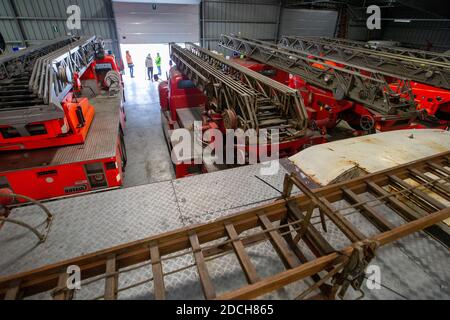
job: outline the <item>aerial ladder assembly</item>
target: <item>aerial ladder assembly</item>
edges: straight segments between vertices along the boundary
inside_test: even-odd
[[[193,121],[189,122],[186,115],[202,123],[204,133],[209,129],[218,129],[224,133],[228,130],[240,129],[244,132],[251,130],[258,135],[265,129],[267,141],[256,145],[245,145],[245,153],[250,153],[260,159],[260,150],[266,148],[270,149],[272,145],[277,144],[281,155],[289,155],[298,152],[305,146],[324,142],[324,137],[319,133],[308,129],[308,115],[301,96],[298,91],[226,59],[221,56],[192,44],[187,44],[185,49],[172,43],[171,48],[171,56],[176,66],[171,70],[169,82],[162,84],[160,91],[163,113],[163,123],[169,123],[166,136],[171,133],[167,132],[179,128],[192,128]],[[175,165],[178,178],[190,174],[186,164],[186,159],[180,160],[179,165]],[[183,94],[192,99],[182,99]],[[203,99],[199,98],[200,93],[205,94]]]
[[[361,53],[352,48],[347,51],[333,44],[327,44],[327,50],[317,49],[316,39],[309,38],[308,45],[290,37],[285,37],[279,45],[232,35],[223,35],[220,42],[221,46],[260,62],[271,66],[290,75],[290,86],[299,89],[304,98],[307,108],[311,109],[310,117],[314,118],[314,113],[326,107],[335,120],[341,119],[347,121],[353,128],[368,131],[378,130],[383,131],[410,128],[416,125],[414,121],[418,118],[428,118],[429,114],[423,112],[417,103],[418,95],[418,84],[411,80],[420,80],[429,84],[444,86],[448,85],[448,74],[444,62],[430,62],[425,67],[414,60],[405,63],[405,67],[399,68],[397,64],[408,59],[387,54],[380,58],[381,53],[372,57],[367,52]],[[400,70],[406,69],[409,71],[401,73]],[[439,121],[432,119],[434,124]]]
[[[340,59],[347,63],[354,63],[363,66],[368,66],[383,72],[391,72],[411,79],[411,86],[418,110],[426,110],[424,120],[436,123],[450,120],[450,56],[440,53],[403,48],[376,46],[372,46],[362,43],[349,40],[311,37],[288,36],[282,38],[280,45],[327,57]],[[396,83],[394,81],[390,86],[395,87]]]
[[[121,186],[123,165],[126,161],[123,139],[123,130],[125,118],[122,102],[123,94],[123,82],[114,56],[106,54],[103,41],[96,37],[82,37],[70,36],[0,57],[0,189],[9,189],[16,193],[39,200],[53,198],[104,188]]]

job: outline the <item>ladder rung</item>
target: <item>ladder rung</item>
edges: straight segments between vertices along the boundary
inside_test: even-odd
[[[117,269],[115,256],[112,256],[107,259],[106,266],[106,274],[111,276],[107,276],[106,280],[105,281],[105,294],[104,299],[107,300],[116,300],[117,298],[118,280],[118,276],[116,273]]]
[[[448,170],[444,167],[435,163],[432,162],[428,162],[427,165],[428,165],[436,170],[440,171],[441,172],[447,174],[445,175],[450,175],[450,170]]]
[[[229,237],[233,241],[232,245],[247,279],[248,283],[252,284],[258,282],[260,279],[255,268],[248,255],[243,244],[241,240],[235,240],[239,237],[233,225],[228,223],[225,227]]]
[[[395,228],[395,226],[387,220],[367,204],[362,204],[364,205],[358,206],[363,210],[359,211],[381,231],[387,231]],[[362,203],[363,201],[360,197],[347,187],[343,187],[342,190],[347,198],[353,203]]]
[[[160,256],[158,245],[153,243],[150,247],[150,253],[152,265],[152,269],[154,285],[155,299],[158,300],[165,300],[166,298],[163,271]]]
[[[297,267],[299,263],[295,254],[289,248],[280,234],[276,231],[271,231],[268,233],[271,240],[271,242],[284,264],[287,269],[291,269]],[[261,222],[264,229],[266,230],[273,229],[274,225],[272,223],[265,215],[260,215],[259,218]]]
[[[204,257],[200,246],[199,239],[195,233],[189,236],[189,238],[195,259],[200,280],[205,297],[209,300],[214,299],[216,296],[215,290],[212,281],[208,272]]]
[[[10,289],[8,289],[5,295],[5,300],[17,300],[19,296],[20,288],[20,284],[18,284],[10,287]]]
[[[307,231],[303,240],[307,243],[311,250],[316,252],[318,256],[323,256],[331,253],[335,251],[335,250],[329,243],[322,235],[314,226],[310,225],[307,230]],[[287,204],[288,206],[289,213],[294,216],[295,220],[299,220],[304,221],[305,217],[301,211],[295,203],[291,202]]]
[[[443,184],[439,182],[439,179],[436,180],[430,177],[416,169],[412,169],[408,170],[412,173],[411,177],[415,180],[420,182],[420,179],[428,183],[430,183],[430,188],[435,190],[439,195],[447,200],[450,200],[450,188]],[[417,179],[420,178],[419,180]]]
[[[425,193],[421,191],[416,189],[412,189],[411,192],[418,197],[432,205],[434,207],[440,210],[444,210],[448,207],[435,199],[432,198]],[[406,189],[414,187],[405,182],[405,181],[394,175],[388,175],[389,179],[399,185],[403,188]]]
[[[56,287],[57,292],[53,297],[54,300],[71,300],[73,297],[73,292],[72,290],[68,290],[67,286],[68,274],[66,273],[61,273],[58,278],[58,282],[57,289]]]
[[[320,197],[319,200],[324,206],[324,210],[326,214],[338,227],[352,242],[361,241],[367,237],[363,234],[341,214],[336,210],[332,209],[332,206],[325,197]]]
[[[394,196],[388,197],[389,193],[379,185],[372,181],[368,181],[367,184],[370,189],[376,194],[380,196],[385,197],[384,201],[388,202],[392,208],[400,213],[400,214],[405,220],[410,221],[418,219],[424,217],[427,213],[419,208],[417,210],[413,210],[408,206],[399,200]]]

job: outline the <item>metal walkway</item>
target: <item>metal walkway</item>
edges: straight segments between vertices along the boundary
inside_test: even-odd
[[[282,198],[272,203],[211,222],[166,233],[51,265],[17,275],[0,278],[0,297],[7,299],[21,299],[41,293],[50,292],[54,299],[74,299],[74,292],[66,288],[68,266],[76,265],[81,268],[82,288],[95,284],[101,284],[103,289],[95,299],[114,299],[128,290],[151,283],[155,299],[165,299],[173,287],[166,286],[170,279],[188,270],[194,273],[206,299],[239,299],[256,298],[290,286],[308,278],[312,281],[293,296],[299,299],[344,297],[349,287],[360,291],[365,279],[364,270],[377,255],[379,248],[422,230],[436,238],[448,248],[450,243],[448,225],[442,221],[450,218],[450,209],[447,204],[450,199],[449,185],[450,173],[450,151],[446,153],[321,189],[311,190],[302,182],[301,175],[295,173],[286,176]],[[246,282],[225,292],[218,293],[214,284],[214,275],[208,267],[210,262],[231,255],[235,256],[241,267],[240,271]],[[285,269],[264,278],[248,254],[252,247],[268,242]],[[138,270],[151,270],[151,275],[136,282],[130,281],[124,286],[119,285],[129,274]],[[328,232],[339,232],[345,235],[347,241],[344,247],[337,249],[336,244],[327,240]],[[370,232],[363,231],[352,223],[354,215],[360,216],[371,225]],[[191,256],[184,265],[167,270],[166,263]],[[302,191],[301,195],[291,196],[291,190],[295,185]],[[377,210],[386,205],[392,211]]]

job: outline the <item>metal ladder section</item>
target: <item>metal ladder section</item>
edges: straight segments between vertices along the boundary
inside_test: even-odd
[[[364,278],[364,270],[377,253],[377,249],[423,229],[448,247],[450,243],[448,226],[441,221],[450,218],[450,208],[444,203],[450,200],[450,152],[435,156],[338,184],[314,190],[309,189],[296,174],[286,175],[283,198],[270,204],[211,222],[170,232],[69,260],[17,275],[0,278],[0,299],[21,299],[41,293],[51,292],[55,300],[73,299],[75,292],[67,288],[67,267],[75,265],[81,269],[82,287],[100,281],[104,281],[104,293],[96,299],[118,299],[124,291],[153,282],[153,292],[155,299],[165,299],[169,290],[165,285],[168,275],[175,276],[190,268],[195,268],[206,299],[250,299],[259,297],[298,281],[310,277],[314,284],[307,290],[299,294],[298,298],[329,299],[345,295],[348,286],[360,291]],[[248,284],[218,296],[208,267],[208,262],[230,254],[237,257]],[[285,266],[285,271],[263,278],[259,275],[247,250],[254,245],[268,240]],[[338,228],[352,244],[339,252],[323,236],[332,226]],[[152,277],[126,287],[119,287],[119,278],[130,271],[152,269]],[[380,232],[369,237],[349,221],[351,214],[360,214]],[[189,254],[196,263],[165,273],[162,265],[169,261]],[[291,191],[295,184],[304,194],[291,197]],[[308,259],[302,247],[307,246],[315,257]],[[335,202],[346,201],[347,207],[337,209]],[[379,211],[381,205],[388,206],[391,210]],[[391,219],[400,217],[402,222],[394,224]],[[367,200],[366,194],[371,194],[371,199]]]
[[[263,129],[269,130],[277,128],[280,132],[280,140],[292,139],[303,135],[307,127],[307,113],[302,98],[298,92],[284,85],[225,59],[220,56],[192,44],[187,44],[186,50],[176,45],[171,45],[171,57],[181,72],[195,83],[198,88],[205,92],[209,99],[209,103],[213,110],[223,114],[227,129],[235,129],[240,128],[245,130],[252,129],[256,130]]]
[[[405,77],[414,81],[432,86],[446,89],[450,89],[450,56],[447,61],[438,61],[403,55],[390,53],[352,45],[346,45],[313,37],[285,36],[280,40],[280,46],[296,49],[316,55],[320,56],[326,59],[333,59],[358,65],[362,67],[371,68],[390,74],[394,74],[398,77]]]
[[[96,37],[73,37],[60,40],[39,48],[26,50],[18,56],[6,57],[4,62],[0,66],[3,66],[5,79],[0,80],[0,125],[7,125],[12,127],[8,133],[13,136],[18,133],[23,136],[33,134],[25,127],[31,123],[64,118],[64,111],[61,103],[72,88],[74,74],[77,73],[81,76],[87,69],[95,58],[96,51],[101,44]],[[19,70],[24,70],[23,74],[7,72],[14,66]]]
[[[23,108],[31,106],[44,104],[44,98],[36,93],[30,85],[30,79],[37,61],[41,58],[47,55],[76,42],[78,38],[72,37],[66,37],[39,46],[31,47],[17,53],[5,56],[0,59],[0,109],[19,108]]]
[[[280,46],[267,42],[230,35],[222,35],[220,40],[219,45],[230,50],[243,54],[255,60],[272,66],[276,68],[301,77],[307,82],[320,88],[331,91],[337,100],[349,99],[362,104],[374,112],[388,116],[402,116],[406,118],[414,118],[417,114],[411,83],[411,79],[378,70],[372,67],[362,66],[348,62],[343,59],[335,59],[327,56],[315,55],[309,52],[289,47]],[[395,89],[389,85],[394,79],[397,85]]]
[[[375,51],[386,53],[393,54],[407,58],[414,58],[423,59],[429,61],[442,62],[450,65],[450,55],[448,54],[431,51],[420,50],[416,49],[409,48],[377,45],[378,46],[372,46],[365,42],[346,39],[338,38],[316,37],[312,37],[310,38],[321,40],[319,41],[358,48],[370,48],[370,50]]]
[[[69,36],[46,42],[40,45],[33,46],[15,53],[4,55],[0,57],[0,80],[9,79],[16,77],[20,77],[26,74],[31,74],[35,61],[40,57],[47,55],[47,54],[76,41],[77,41],[78,37]]]

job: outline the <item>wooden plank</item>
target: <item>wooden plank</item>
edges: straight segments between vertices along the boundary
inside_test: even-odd
[[[333,221],[347,238],[353,242],[361,241],[367,237],[362,233],[352,224],[341,214],[337,211],[332,209],[332,206],[325,197],[320,197],[319,200],[325,207],[324,210],[329,219]]]
[[[106,274],[112,274],[105,279],[105,291],[104,300],[116,300],[117,298],[118,280],[118,275],[115,274],[117,269],[116,264],[116,258],[115,256],[111,256],[107,259],[106,264]]]
[[[150,246],[150,252],[152,267],[153,278],[155,299],[158,300],[165,300],[166,298],[165,287],[164,282],[164,278],[159,249],[157,243],[152,243]]]
[[[445,175],[450,176],[450,171],[448,170],[444,167],[433,162],[427,162],[427,166],[428,165],[433,168],[441,172],[447,174]]]
[[[207,300],[215,299],[216,295],[214,287],[208,271],[202,251],[200,245],[199,240],[196,234],[192,233],[189,237],[197,267],[199,277],[205,297]]]
[[[425,193],[417,189],[412,189],[411,192],[418,197],[430,204],[437,209],[442,210],[446,208],[448,207],[435,199],[432,198]],[[389,178],[394,182],[402,187],[406,189],[413,187],[409,184],[405,182],[405,181],[394,175],[389,175]]]
[[[232,245],[247,279],[248,283],[252,284],[258,282],[260,279],[257,273],[256,269],[247,253],[243,244],[241,240],[235,240],[239,237],[233,225],[228,223],[225,227],[229,237],[233,241]]]
[[[58,278],[58,283],[56,288],[57,292],[53,297],[54,300],[71,300],[73,297],[73,291],[68,291],[67,285],[67,281],[69,276],[67,273],[61,273]]]
[[[450,188],[439,182],[439,179],[434,179],[430,177],[416,169],[412,169],[410,170],[411,174],[411,178],[420,183],[420,179],[424,180],[423,181],[431,183],[428,187],[428,188],[432,189],[440,196],[447,200],[450,200]]]
[[[4,300],[18,300],[19,298],[20,286],[19,282],[18,284],[12,285],[7,291],[5,295]]]
[[[310,225],[307,230],[304,241],[306,242],[312,251],[316,251],[320,257],[321,256],[334,252],[335,250],[322,235],[313,225]],[[289,202],[287,206],[288,208],[288,212],[292,215],[295,220],[303,221],[305,218],[302,212],[294,202]]]
[[[268,232],[268,234],[270,239],[273,246],[280,257],[283,263],[287,269],[292,269],[299,265],[299,263],[296,256],[285,243],[284,240],[277,230]],[[264,229],[267,230],[275,228],[270,220],[264,215],[260,215],[259,218],[261,222]]]
[[[362,214],[381,231],[387,231],[395,228],[395,226],[386,219],[367,204],[362,204],[364,205],[356,206],[362,208],[361,213]],[[353,204],[365,202],[356,194],[352,191],[346,187],[343,187],[342,189],[345,195]]]
[[[310,225],[310,223],[315,207],[315,206],[311,203],[308,209],[305,217],[302,222],[302,226],[300,230],[297,233],[296,237],[294,238],[294,242],[297,243],[303,238]]]
[[[399,200],[393,195],[390,197],[387,196],[391,195],[384,189],[372,181],[367,182],[369,188],[376,194],[383,197],[389,206],[398,214],[407,221],[412,221],[420,219],[427,216],[428,213],[418,207],[414,210]],[[432,226],[424,230],[427,233],[436,239],[441,242],[446,246],[449,247],[450,243],[450,230],[449,226],[439,221],[435,226]]]

